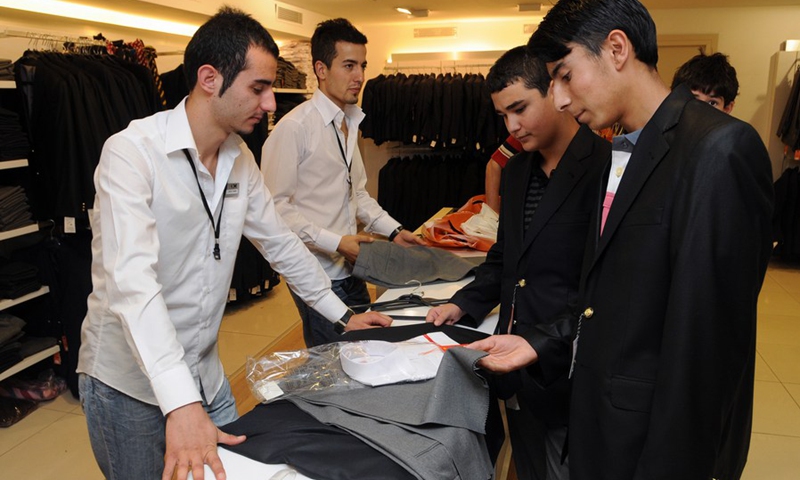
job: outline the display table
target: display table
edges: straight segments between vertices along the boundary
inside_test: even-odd
[[[276,480],[314,480],[292,470],[286,465],[271,465],[258,462],[243,456],[218,447],[218,452],[226,471],[228,480],[249,480],[253,479]],[[447,299],[462,287],[472,281],[472,276],[457,282],[449,282],[426,285],[419,287],[398,288],[386,290],[377,300],[382,302],[396,299],[402,295],[413,293],[429,298]],[[391,316],[395,315],[405,317],[424,317],[429,307],[415,307],[381,312]],[[475,330],[489,334],[493,333],[498,321],[497,309],[494,309]],[[403,320],[397,319],[393,321],[393,326],[400,326],[423,322],[423,320]],[[205,471],[206,478],[214,478],[210,467],[206,465]]]

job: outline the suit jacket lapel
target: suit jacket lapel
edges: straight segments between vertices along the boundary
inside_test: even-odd
[[[590,135],[594,135],[588,127],[582,126],[578,131],[564,154],[550,180],[540,203],[524,236],[520,254],[524,254],[530,247],[535,239],[562,205],[587,170],[580,161],[591,155],[593,148],[593,143]],[[520,216],[520,226],[522,223],[522,216]]]
[[[645,126],[638,140],[621,181],[607,219],[595,253],[593,265],[602,254],[652,172],[669,151],[670,146],[665,137],[665,133],[676,125],[681,115],[686,102],[694,98],[688,89],[676,89],[664,101],[651,119]],[[601,199],[605,194],[605,184],[601,190]]]
[[[503,220],[504,225],[506,225],[505,235],[508,248],[518,248],[522,245],[523,237],[523,223],[524,205],[526,198],[528,181],[530,177],[530,173],[539,158],[538,154],[522,153],[518,155],[523,155],[527,157],[519,166],[519,171],[512,175],[505,175],[504,180],[508,185],[505,190],[508,192],[516,192],[516,197],[507,199],[503,196],[503,208],[508,218]]]

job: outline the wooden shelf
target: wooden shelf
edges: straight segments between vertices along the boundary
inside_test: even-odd
[[[12,169],[16,168],[27,167],[29,163],[27,159],[16,159],[14,160],[10,160],[0,161],[0,170]]]
[[[313,90],[306,89],[302,89],[280,88],[274,88],[273,91],[278,94],[282,93],[305,94],[313,94]]]
[[[0,80],[0,89],[15,89],[16,85],[15,81],[11,80]]]
[[[0,299],[0,311],[4,310],[18,304],[20,304],[37,297],[42,296],[49,293],[49,286],[43,286],[38,290],[22,296],[15,299]]]
[[[0,241],[9,239],[25,235],[39,231],[39,225],[35,223],[34,224],[12,230],[0,232]]]
[[[5,371],[0,372],[0,381],[1,381],[23,370],[60,352],[60,348],[57,344],[42,351],[28,357],[27,357],[20,362]]]

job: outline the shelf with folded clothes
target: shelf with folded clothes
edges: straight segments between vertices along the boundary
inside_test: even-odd
[[[60,348],[57,344],[53,346],[27,357],[18,363],[6,370],[0,372],[0,381],[4,380],[9,377],[37,363],[47,359],[60,352]]]
[[[50,291],[48,286],[42,286],[37,290],[14,299],[0,299],[0,311],[2,311],[16,305],[23,303],[32,299],[38,297],[42,296],[46,294]]]
[[[27,159],[13,159],[9,160],[0,160],[0,170],[4,170],[18,168],[27,167],[29,164]]]
[[[36,232],[40,229],[38,224],[35,223],[33,224],[11,230],[5,231],[0,231],[0,241],[1,241],[21,236]]]

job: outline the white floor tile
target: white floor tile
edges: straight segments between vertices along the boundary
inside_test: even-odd
[[[783,345],[764,343],[757,343],[757,351],[773,372],[781,382],[792,383],[800,383],[800,346]]]
[[[800,441],[800,437],[779,436],[754,433],[751,439],[750,450],[747,463],[743,473],[742,480],[797,480],[800,475]]]
[[[84,417],[72,414],[65,414],[46,428],[41,430],[1,457],[3,479],[22,479],[99,480],[103,478],[92,453]]]
[[[755,381],[753,424],[752,431],[758,433],[800,437],[800,407],[784,386],[780,383]]]
[[[4,455],[8,452],[34,435],[52,424],[60,418],[64,417],[68,413],[39,408],[15,424],[9,427],[0,429],[0,455]],[[0,457],[0,465],[4,465],[12,459]],[[3,478],[14,478],[8,476]],[[0,468],[1,472],[5,468]]]

